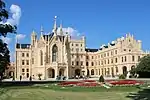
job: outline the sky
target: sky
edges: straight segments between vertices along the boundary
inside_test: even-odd
[[[145,50],[149,50],[150,45],[149,41],[150,27],[150,1],[148,0],[29,0],[4,0],[6,4],[7,10],[11,12],[12,17],[13,21],[11,19],[12,24],[17,24],[18,29],[17,30],[18,35],[17,35],[19,43],[30,43],[30,36],[32,31],[35,30],[37,33],[39,37],[40,35],[40,27],[43,26],[44,30],[45,33],[51,32],[53,27],[54,21],[54,16],[57,16],[57,21],[58,27],[62,20],[63,26],[63,27],[69,29],[74,32],[74,36],[76,34],[81,35],[85,35],[86,37],[86,46],[90,48],[98,48],[103,44],[107,44],[112,41],[123,36],[127,33],[129,33],[133,34],[136,39],[142,41],[142,49]],[[15,60],[14,59],[13,57],[15,50],[15,37],[17,36],[9,34],[4,40],[8,43],[9,48],[11,52],[11,61]]]

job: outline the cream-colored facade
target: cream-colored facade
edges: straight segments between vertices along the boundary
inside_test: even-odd
[[[20,75],[24,78],[29,78],[27,77],[31,76],[37,79],[38,78],[38,74],[42,74],[41,78],[44,79],[56,78],[58,76],[65,76],[68,78],[70,78],[74,76],[86,75],[90,75],[92,77],[96,77],[102,75],[110,77],[125,73],[130,70],[137,65],[138,61],[142,57],[146,54],[142,50],[142,44],[140,40],[135,40],[134,36],[127,33],[125,37],[119,38],[117,40],[113,41],[107,45],[103,45],[98,49],[92,49],[86,48],[86,40],[85,36],[81,36],[81,38],[79,39],[73,39],[68,33],[64,33],[62,30],[62,24],[58,29],[56,23],[56,18],[55,20],[54,27],[52,33],[47,34],[49,35],[44,35],[43,29],[41,27],[41,35],[39,39],[37,37],[36,32],[33,31],[31,34],[31,43],[29,44],[21,44],[17,43],[16,46],[16,70],[15,74],[18,79]]]

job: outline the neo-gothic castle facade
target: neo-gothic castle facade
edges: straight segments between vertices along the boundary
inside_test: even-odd
[[[29,44],[21,44],[17,43],[16,46],[16,63],[15,74],[16,78],[20,78],[20,74],[23,78],[27,78],[30,76],[34,76],[34,78],[38,78],[38,74],[42,74],[41,78],[44,79],[56,78],[58,76],[65,76],[68,78],[74,77],[72,76],[88,75],[92,77],[96,77],[101,75],[108,76],[116,76],[116,75],[125,73],[129,71],[136,66],[140,58],[147,54],[143,52],[141,46],[142,44],[140,40],[135,40],[134,36],[127,33],[125,37],[119,38],[117,40],[113,41],[107,45],[103,45],[98,49],[94,49],[86,48],[86,40],[85,36],[81,36],[81,38],[79,39],[73,39],[68,33],[64,33],[62,29],[62,25],[60,25],[59,30],[59,32],[56,23],[56,18],[55,20],[54,27],[52,33],[48,34],[49,35],[44,35],[43,29],[41,27],[41,35],[39,39],[37,37],[36,32],[33,31],[31,34],[31,43]]]

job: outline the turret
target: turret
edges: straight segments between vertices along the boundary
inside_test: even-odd
[[[31,34],[31,45],[34,46],[35,46],[35,41],[36,43],[37,36],[34,30],[33,31]]]
[[[63,34],[62,23],[61,21],[60,28],[60,34],[62,37]]]

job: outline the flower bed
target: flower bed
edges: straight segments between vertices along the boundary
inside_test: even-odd
[[[135,85],[144,84],[144,82],[135,80],[122,80],[110,81],[111,80],[107,81],[109,83],[113,85]]]
[[[85,86],[90,87],[101,86],[103,85],[98,82],[94,80],[82,80],[80,81],[68,81],[59,83],[58,85],[63,86],[80,86],[87,87]],[[140,85],[144,84],[144,82],[135,80],[107,80],[105,84],[107,84],[109,86],[123,86],[126,85],[124,86],[133,85]]]

